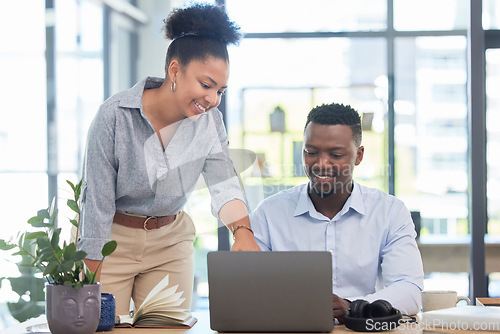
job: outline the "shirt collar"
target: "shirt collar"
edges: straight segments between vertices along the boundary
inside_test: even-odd
[[[135,84],[132,88],[128,89],[124,97],[120,99],[119,106],[125,108],[132,108],[139,109],[142,117],[147,118],[144,114],[142,107],[142,102],[143,94],[144,90],[149,89],[158,88],[163,84],[164,80],[163,78],[152,77],[148,77]],[[200,117],[204,117],[207,113],[206,112],[202,114],[201,113]],[[217,109],[216,107],[212,109]]]
[[[134,108],[141,109],[142,105],[143,90],[148,89],[157,88],[161,86],[164,80],[165,79],[154,77],[148,77],[135,84],[132,88],[128,89],[127,93],[124,97],[120,99],[119,106],[126,108]]]
[[[294,212],[294,216],[298,216],[312,210],[316,211],[312,202],[308,194],[308,183],[303,185],[302,184],[302,188],[299,194],[299,196],[296,207]]]
[[[349,197],[340,213],[343,214],[347,212],[351,208],[364,216],[366,212],[360,185],[353,180],[353,189],[351,194]]]
[[[339,214],[343,215],[348,212],[351,208],[356,211],[360,214],[365,215],[366,211],[364,205],[363,197],[361,191],[361,187],[353,179],[353,189],[351,194]],[[308,183],[302,186],[294,213],[294,216],[298,216],[308,212],[313,216],[320,215],[316,210],[312,201],[308,193]]]

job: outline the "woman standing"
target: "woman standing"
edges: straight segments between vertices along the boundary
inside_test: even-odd
[[[189,216],[182,210],[200,175],[204,177],[212,198],[212,212],[232,231],[235,241],[232,250],[260,250],[254,239],[249,220],[245,197],[227,150],[228,142],[220,111],[216,109],[227,86],[229,67],[227,44],[237,44],[240,37],[239,28],[231,22],[224,11],[215,6],[197,4],[187,8],[174,10],[165,22],[166,37],[172,40],[167,52],[165,66],[165,79],[148,77],[130,89],[112,96],[102,104],[89,130],[83,176],[79,248],[87,252],[86,263],[91,270],[96,269],[102,245],[112,239],[118,241],[118,248],[103,264],[100,276],[102,291],[112,293],[116,299],[117,314],[128,314],[131,297],[137,308],[153,287],[168,273],[170,285],[178,284],[186,299],[181,306],[189,310],[193,285],[193,242],[195,238],[195,228]]]

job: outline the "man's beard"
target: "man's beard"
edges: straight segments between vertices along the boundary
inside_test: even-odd
[[[331,196],[335,193],[335,189],[330,185],[332,184],[328,184],[328,188],[326,192],[322,189],[325,187],[320,187],[320,189],[317,188],[316,185],[312,185],[310,181],[309,183],[309,192],[310,194],[311,190],[319,197],[322,198],[326,198]]]

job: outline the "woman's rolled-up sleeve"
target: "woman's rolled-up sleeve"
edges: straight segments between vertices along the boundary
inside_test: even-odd
[[[79,248],[87,253],[87,258],[93,260],[101,260],[101,250],[104,244],[110,240],[112,223],[115,212],[115,204],[116,182],[118,163],[115,157],[115,121],[113,105],[100,108],[89,129],[82,174],[82,186],[80,222],[80,237],[78,243]]]
[[[243,201],[248,209],[248,205],[237,173],[228,152],[228,148],[229,144],[226,131],[222,119],[222,115],[218,110],[216,113],[212,113],[218,140],[215,140],[213,145],[205,161],[202,173],[210,193],[212,204],[212,212],[214,216],[218,218],[220,209],[229,201],[237,199]]]

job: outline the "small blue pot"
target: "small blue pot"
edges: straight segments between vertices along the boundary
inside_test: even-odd
[[[116,305],[115,298],[112,294],[108,293],[101,293],[101,308],[99,324],[97,330],[98,331],[108,331],[112,330],[115,324]]]

